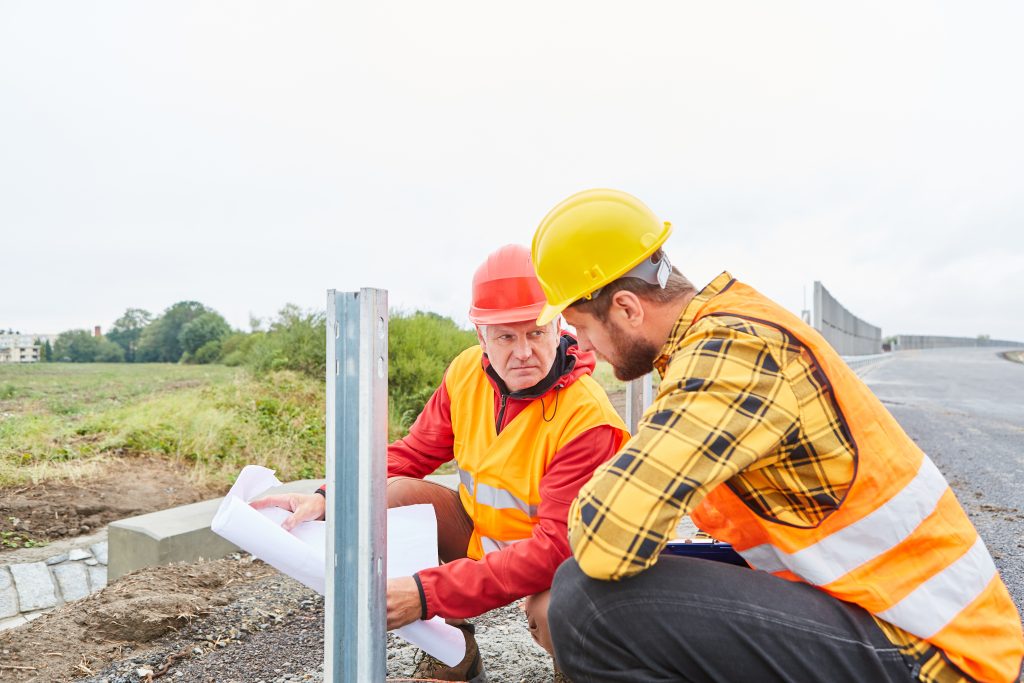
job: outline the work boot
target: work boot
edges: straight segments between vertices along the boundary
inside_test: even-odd
[[[553,683],[572,683],[568,676],[558,669],[556,667],[554,671]]]
[[[417,663],[413,673],[413,679],[431,679],[445,681],[468,681],[472,683],[488,683],[484,672],[478,646],[475,640],[475,629],[472,624],[466,623],[455,626],[464,632],[466,643],[466,652],[462,661],[454,667],[450,667],[433,657],[423,652],[423,657]]]

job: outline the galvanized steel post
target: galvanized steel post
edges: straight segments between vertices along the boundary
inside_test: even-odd
[[[386,678],[386,488],[388,315],[386,290],[365,288],[357,292],[328,291],[327,312],[327,516],[327,545],[324,680],[333,682],[378,683]]]
[[[625,422],[631,434],[635,434],[640,420],[644,412],[651,403],[653,398],[652,374],[647,374],[626,384],[625,411]]]

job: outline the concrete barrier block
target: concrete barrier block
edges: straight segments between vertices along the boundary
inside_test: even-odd
[[[458,490],[459,480],[457,474],[450,474],[446,475],[428,475],[426,479],[445,486],[456,491]]]
[[[130,572],[143,567],[163,565],[181,561],[195,561],[201,558],[218,558],[239,549],[210,530],[210,524],[222,498],[202,502],[138,516],[111,523],[108,528],[108,563],[107,580],[112,581]],[[324,480],[301,480],[288,483],[267,492],[268,494],[297,492],[310,493],[323,484]]]

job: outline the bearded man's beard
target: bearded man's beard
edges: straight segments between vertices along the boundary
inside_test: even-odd
[[[653,364],[660,352],[660,347],[642,338],[632,337],[614,324],[609,328],[609,336],[615,348],[615,359],[610,361],[616,378],[621,381],[629,381],[642,377],[653,370]]]

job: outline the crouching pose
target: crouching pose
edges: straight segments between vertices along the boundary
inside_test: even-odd
[[[671,229],[635,198],[622,192],[595,190],[572,196],[550,212],[534,235],[533,261],[550,303],[537,322],[542,325],[561,313],[575,327],[580,348],[606,358],[624,381],[658,368],[662,378],[655,401],[645,413],[633,438],[583,486],[568,516],[573,556],[556,573],[551,604],[551,626],[558,663],[575,683],[655,681],[756,681],[1017,682],[1024,650],[1020,617],[984,544],[939,470],[818,332],[746,284],[723,272],[698,292],[660,250]],[[700,559],[659,555],[684,513],[709,534],[731,544],[754,570]]]
[[[561,331],[557,319],[539,326],[534,322],[546,303],[525,247],[510,244],[491,254],[475,273],[469,317],[476,327],[479,343],[456,357],[406,437],[388,445],[388,507],[432,503],[437,514],[440,567],[387,581],[387,625],[389,629],[438,615],[457,622],[524,598],[530,633],[549,653],[553,651],[547,625],[549,588],[556,569],[569,555],[566,522],[569,505],[596,468],[611,457],[629,436],[601,387],[590,376],[596,362],[592,353],[582,353],[573,337]],[[445,680],[482,680],[483,668],[470,624],[459,623],[467,638],[467,657],[453,669],[427,656],[419,664],[414,676]],[[257,507],[276,505],[293,511],[285,527],[324,516],[325,502],[321,494],[271,496],[253,503]],[[454,459],[460,480],[457,492],[422,478],[440,465]]]

